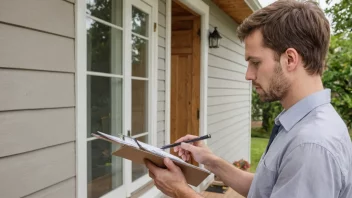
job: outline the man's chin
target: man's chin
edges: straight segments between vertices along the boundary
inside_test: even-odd
[[[258,93],[260,101],[263,102],[275,102],[280,100],[275,98],[269,97],[267,95],[263,95],[259,94]]]

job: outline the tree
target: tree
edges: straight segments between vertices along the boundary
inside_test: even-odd
[[[352,33],[338,33],[340,34],[332,35],[327,64],[327,69],[324,73],[323,78],[324,87],[332,89],[332,104],[340,115],[345,121],[349,128],[352,128],[352,64]]]
[[[324,86],[332,90],[332,104],[350,129],[352,129],[352,59],[352,0],[342,0],[339,2],[324,11],[332,18],[332,23],[333,31],[330,44],[327,62],[327,70],[324,72],[323,79]],[[332,4],[332,0],[327,0],[327,4]]]
[[[332,17],[333,21],[332,26],[336,34],[343,33],[347,31],[351,32],[352,30],[352,0],[340,0],[340,2],[333,5],[333,0],[326,0],[326,3],[331,6],[324,11],[328,14],[328,15]]]

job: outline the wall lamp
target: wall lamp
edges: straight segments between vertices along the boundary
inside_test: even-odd
[[[209,34],[209,47],[212,48],[219,48],[220,44],[220,41],[222,38],[219,32],[217,31],[217,27],[214,27],[214,31]]]

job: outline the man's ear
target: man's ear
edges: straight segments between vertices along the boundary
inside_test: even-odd
[[[285,54],[284,52],[286,58],[287,64],[287,71],[290,72],[294,71],[297,67],[299,62],[299,57],[300,59],[298,52],[293,48],[288,48],[285,52]]]

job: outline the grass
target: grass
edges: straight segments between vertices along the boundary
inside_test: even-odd
[[[250,172],[254,173],[255,172],[260,159],[263,153],[264,152],[269,140],[268,138],[262,138],[252,137],[251,142],[251,163]]]
[[[251,135],[251,137],[262,138],[268,138],[270,137],[270,133],[266,132],[262,127],[255,127],[257,128],[252,128]]]

